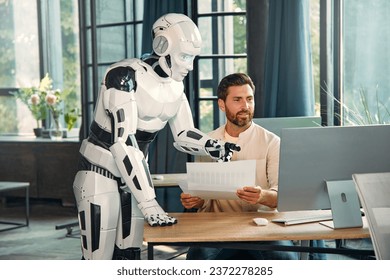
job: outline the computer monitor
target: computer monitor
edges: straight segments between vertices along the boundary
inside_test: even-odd
[[[253,122],[274,133],[280,137],[282,129],[286,128],[307,127],[321,127],[321,116],[301,116],[299,117],[283,117],[261,118],[253,118]]]
[[[307,128],[282,129],[281,140],[279,171],[278,210],[283,211],[313,210],[320,209],[332,209],[333,221],[336,227],[354,227],[354,222],[348,214],[360,217],[360,207],[355,186],[352,180],[352,174],[386,172],[390,172],[390,125],[373,125],[371,126],[329,127]],[[354,213],[356,208],[355,197],[358,204],[357,208],[359,213]]]

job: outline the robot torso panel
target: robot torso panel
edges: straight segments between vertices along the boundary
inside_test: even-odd
[[[183,83],[175,81],[170,78],[162,78],[154,71],[150,65],[139,59],[127,59],[111,66],[107,72],[108,74],[116,68],[128,68],[128,72],[133,72],[134,78],[128,81],[132,88],[134,97],[137,105],[137,122],[136,129],[149,133],[154,133],[163,129],[169,120],[176,115],[182,103],[187,103]],[[104,94],[100,94],[97,103],[94,119],[99,126],[104,130],[110,133],[112,129],[110,117],[106,114],[105,109],[103,104]],[[107,89],[107,85],[102,85],[101,93]],[[105,81],[108,76],[106,74]]]

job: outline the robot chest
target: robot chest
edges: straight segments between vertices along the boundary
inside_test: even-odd
[[[163,121],[167,121],[176,115],[182,101],[181,99],[182,93],[180,92],[174,91],[170,88],[159,87],[159,88],[148,90],[138,88],[135,96],[137,101],[138,113],[139,118],[145,121],[156,119]]]

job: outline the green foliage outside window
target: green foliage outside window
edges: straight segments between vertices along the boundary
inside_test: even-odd
[[[79,51],[77,41],[78,30],[76,30],[77,26],[75,27],[73,14],[75,14],[74,10],[77,8],[73,6],[73,1],[61,0],[61,31],[62,35],[63,49],[64,81],[64,88],[68,89],[64,97],[65,105],[65,121],[69,129],[75,125],[81,111],[80,106],[80,97],[79,70],[79,65],[78,61]]]
[[[69,128],[76,125],[80,115],[81,110],[80,97],[80,72],[79,67],[78,23],[74,21],[77,16],[77,3],[74,1],[60,0],[61,34],[62,47],[62,58],[63,75],[62,96],[64,100],[64,118]],[[2,31],[0,38],[0,74],[0,86],[5,87],[15,87],[15,80],[23,85],[23,81],[19,81],[20,77],[15,76],[15,68],[16,54],[14,42],[14,26],[12,20],[0,21],[0,28]],[[11,96],[2,96],[0,99],[0,119],[2,120],[0,126],[0,133],[12,133],[19,132],[19,121],[16,108],[17,108],[16,99]],[[0,3],[0,14],[6,18],[13,18],[13,0],[6,3]],[[35,119],[45,119],[45,113],[42,111],[35,111],[29,108],[32,114]],[[23,116],[23,118],[28,118],[28,116]]]

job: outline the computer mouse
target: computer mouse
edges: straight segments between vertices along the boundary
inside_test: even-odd
[[[259,226],[264,226],[268,224],[268,220],[264,218],[254,218],[253,220],[256,225]]]

